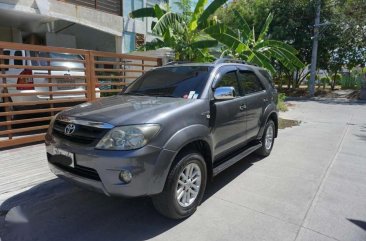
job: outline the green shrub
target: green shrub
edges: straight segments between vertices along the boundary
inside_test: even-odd
[[[361,79],[351,76],[349,77],[345,77],[341,79],[341,88],[344,89],[360,89],[361,87]]]
[[[288,108],[286,104],[285,103],[286,95],[283,93],[279,93],[278,96],[277,108],[281,111],[284,112],[288,110]]]
[[[342,75],[338,73],[337,75],[336,73],[335,79],[336,85],[341,85]],[[334,76],[332,76],[332,79],[334,79]]]
[[[328,77],[322,77],[320,80],[323,85],[329,85],[330,83],[330,78]]]

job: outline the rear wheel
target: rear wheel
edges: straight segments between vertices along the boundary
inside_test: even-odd
[[[264,132],[262,138],[261,137],[262,146],[255,153],[261,156],[266,156],[270,155],[271,151],[273,147],[275,135],[275,125],[273,121],[272,120],[268,120],[265,126]]]
[[[206,164],[202,155],[194,151],[189,152],[185,152],[177,156],[176,165],[171,170],[168,176],[163,192],[157,195],[152,197],[153,203],[156,209],[163,215],[169,218],[176,219],[181,219],[192,215],[196,210],[198,205],[200,204],[205,190],[207,178],[207,173]]]

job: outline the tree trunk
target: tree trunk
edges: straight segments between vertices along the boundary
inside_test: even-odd
[[[366,100],[366,73],[363,78],[360,92],[360,99],[362,100]]]
[[[336,73],[334,73],[331,85],[331,90],[333,91],[335,88],[336,83],[337,71],[334,72]]]

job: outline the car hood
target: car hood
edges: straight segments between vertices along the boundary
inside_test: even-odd
[[[92,102],[83,103],[61,113],[62,116],[74,117],[77,119],[108,123],[115,126],[122,125],[152,123],[151,120],[155,121],[167,115],[170,111],[174,111],[193,102],[198,101],[196,100],[179,98],[163,97],[141,96],[118,95],[111,97],[105,98]]]

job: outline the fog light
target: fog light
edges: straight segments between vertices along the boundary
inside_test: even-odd
[[[119,175],[119,179],[124,182],[126,183],[130,183],[132,179],[132,175],[130,171],[126,170],[122,170]]]

